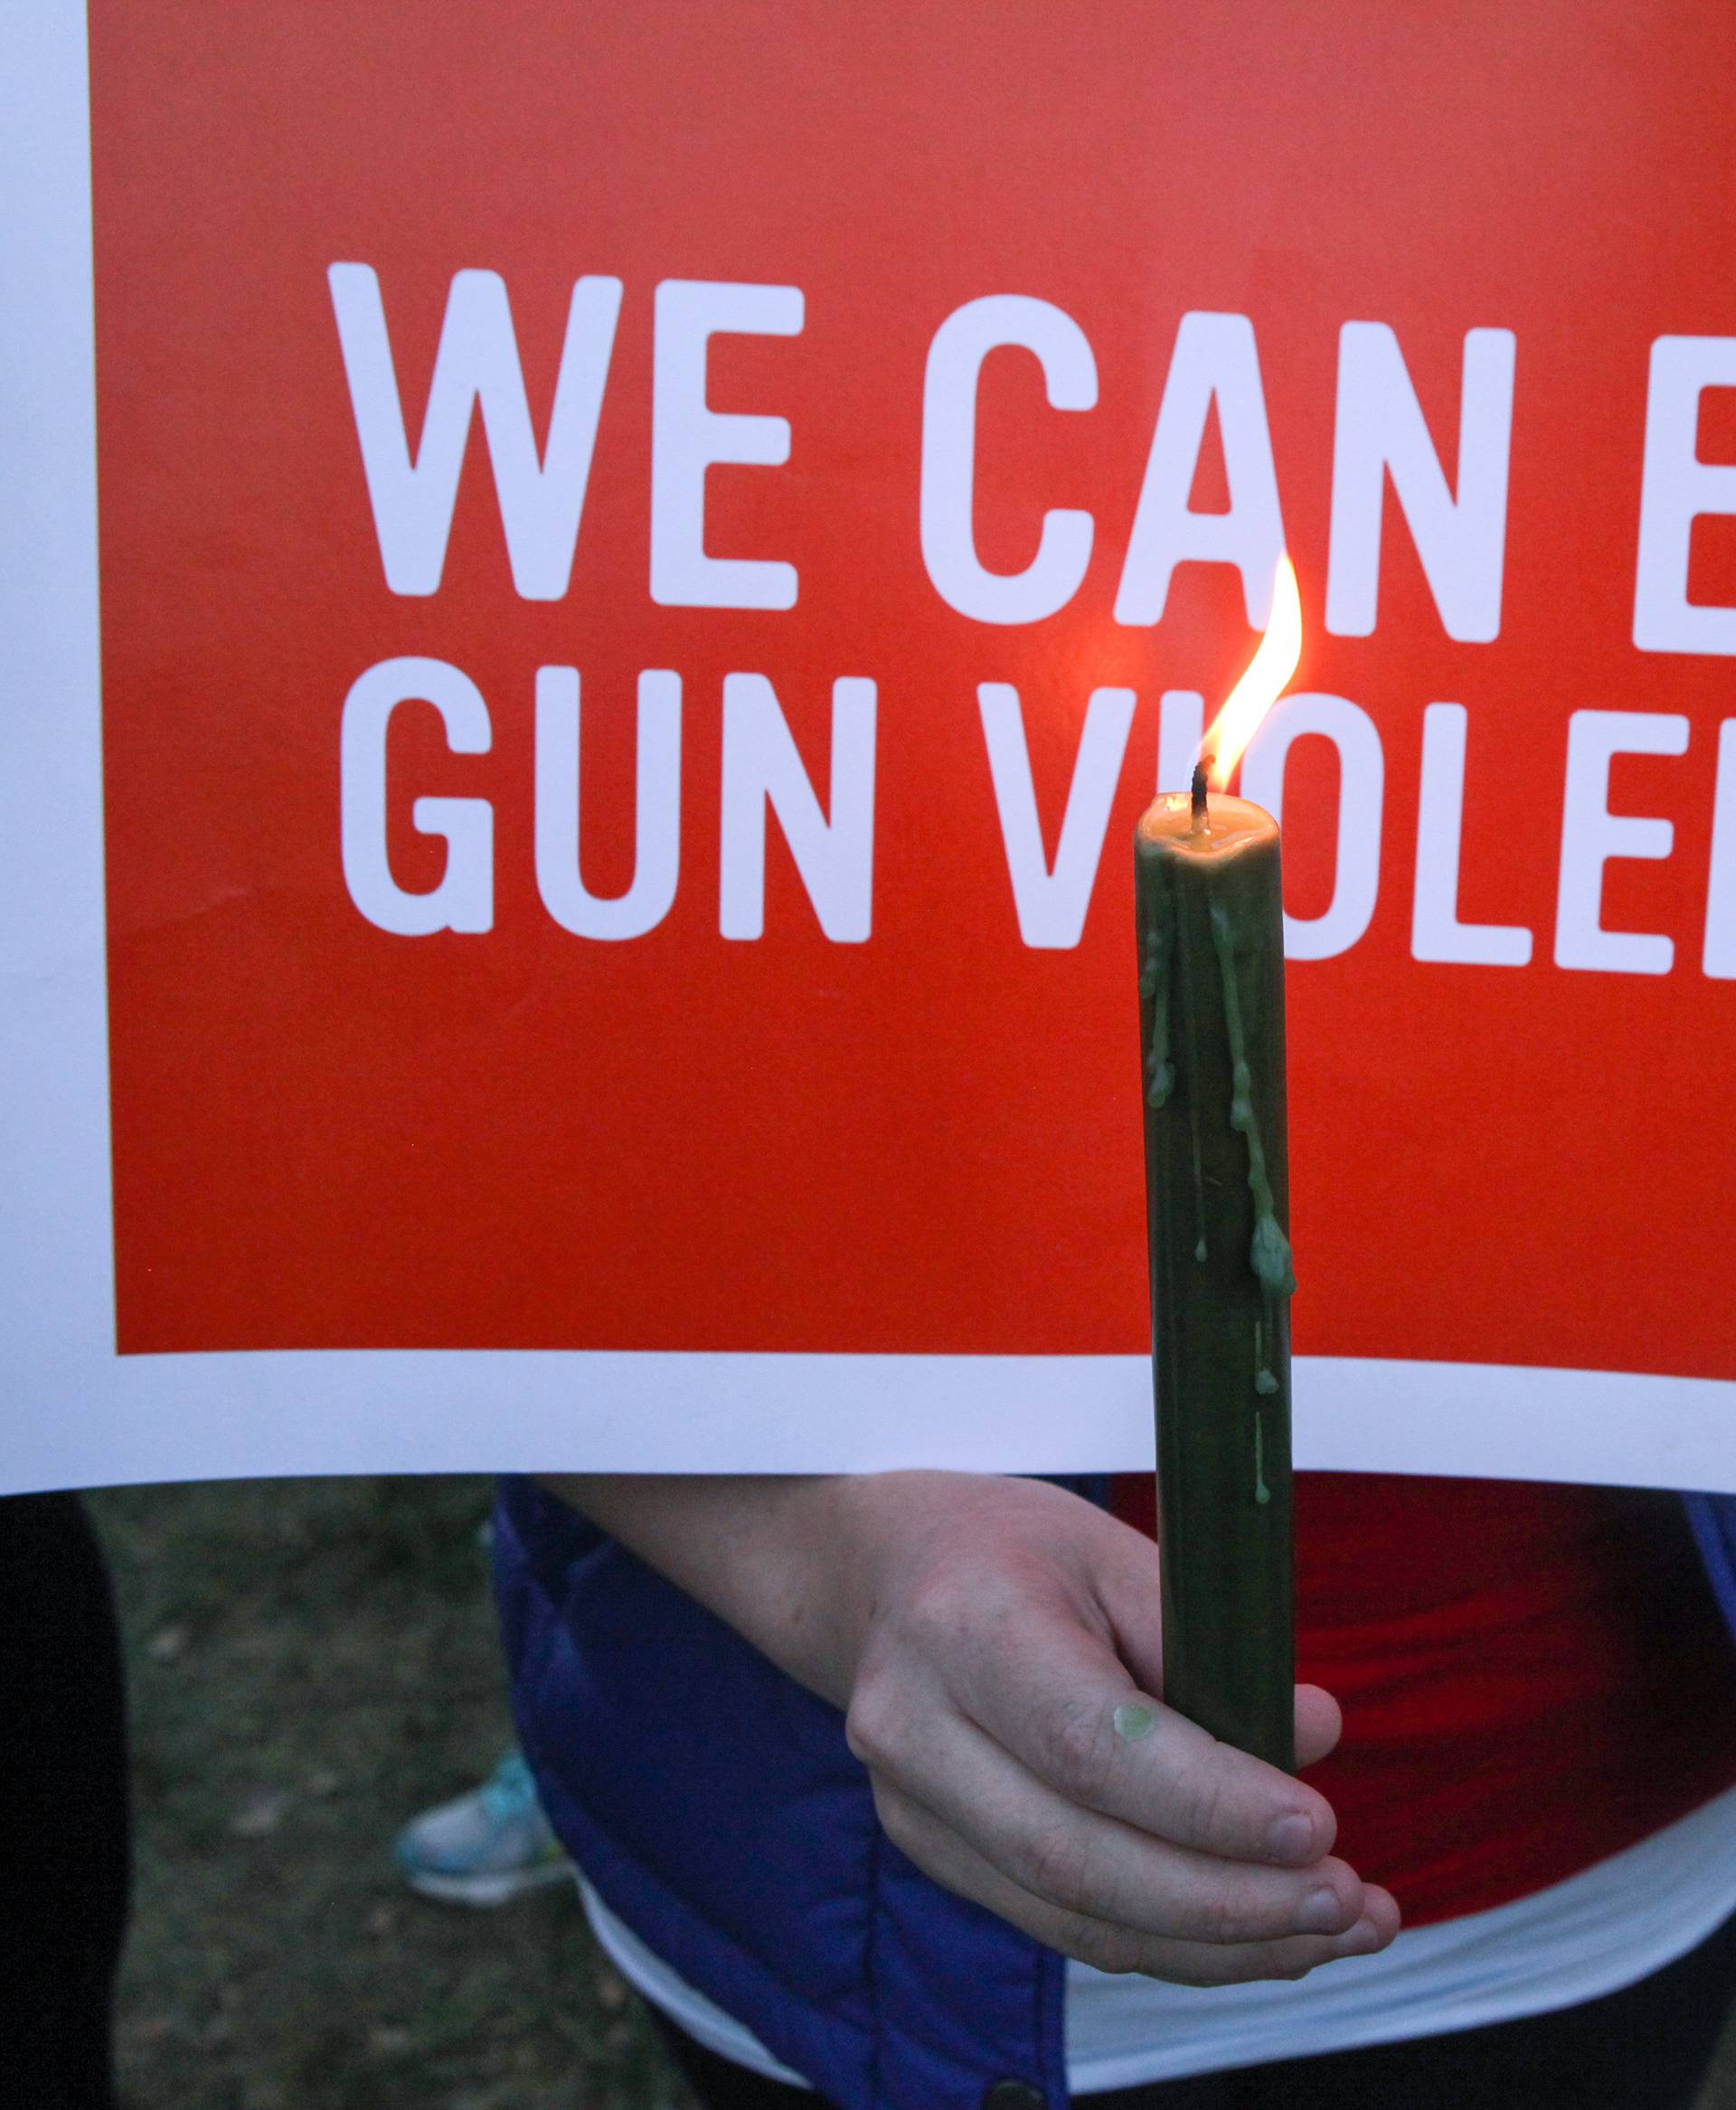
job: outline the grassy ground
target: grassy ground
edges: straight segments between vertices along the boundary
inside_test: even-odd
[[[674,2110],[687,2104],[636,2006],[593,1947],[574,1896],[563,1884],[487,1914],[430,1904],[402,1888],[387,1857],[391,1837],[406,1816],[472,1784],[494,1763],[509,1735],[478,1531],[489,1498],[484,1481],[344,1481],[116,1490],[90,1500],[114,1568],[129,1654],[137,1830],[135,1908],[120,2001],[119,2065],[127,2110]]]
[[[135,1910],[122,1989],[119,2055],[126,2110],[689,2110],[689,2104],[627,1992],[597,1954],[571,1892],[560,1885],[489,1914],[434,1906],[402,1888],[387,1857],[391,1838],[406,1816],[472,1784],[495,1762],[509,1734],[477,1532],[489,1496],[483,1481],[347,1480],[117,1490],[90,1498],[114,1569],[129,1653],[137,1827]],[[1730,2034],[1700,2110],[1736,2110],[1736,2041]]]

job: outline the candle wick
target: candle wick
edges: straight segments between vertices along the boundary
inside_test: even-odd
[[[1207,769],[1213,758],[1202,754],[1196,763],[1193,775],[1191,790],[1193,824],[1195,830],[1209,825],[1209,812],[1207,801]]]

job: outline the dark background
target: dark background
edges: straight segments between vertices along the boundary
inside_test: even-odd
[[[110,1557],[126,1632],[133,1717],[137,1846],[134,1909],[120,1999],[119,2067],[124,2110],[688,2110],[637,2003],[595,1949],[572,1888],[554,1884],[492,1913],[434,1904],[405,1888],[389,1856],[402,1821],[481,1780],[511,1736],[478,1528],[489,1509],[486,1481],[347,1480],[128,1489],[90,1498]]]

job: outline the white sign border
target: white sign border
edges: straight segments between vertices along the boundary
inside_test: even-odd
[[[0,314],[0,680],[7,723],[0,793],[0,1146],[4,1158],[4,1287],[0,1289],[0,1488],[14,1490],[160,1480],[353,1472],[553,1470],[826,1471],[920,1465],[1033,1471],[1137,1470],[1152,1464],[1148,1368],[1143,1358],[745,1355],[363,1350],[121,1357],[115,1353],[108,1138],[88,74],[85,14],[80,0],[22,0],[0,25],[0,201],[5,296]],[[1580,1371],[1313,1358],[1296,1366],[1297,1463],[1305,1467],[1736,1490],[1736,1383]]]

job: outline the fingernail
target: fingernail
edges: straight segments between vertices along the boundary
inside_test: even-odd
[[[1337,1933],[1344,1930],[1347,1907],[1330,1887],[1322,1886],[1310,1891],[1304,1899],[1297,1916],[1297,1925],[1299,1931],[1310,1933]]]
[[[1272,1859],[1286,1862],[1304,1862],[1313,1857],[1314,1828],[1311,1819],[1299,1812],[1292,1812],[1274,1821],[1268,1832],[1268,1852]]]
[[[1113,1726],[1118,1735],[1129,1741],[1142,1740],[1151,1734],[1156,1724],[1156,1716],[1152,1708],[1141,1705],[1129,1703],[1118,1706],[1113,1714]]]
[[[1373,1920],[1364,1916],[1343,1936],[1342,1954],[1351,1955],[1371,1953],[1381,1946],[1381,1935]]]

